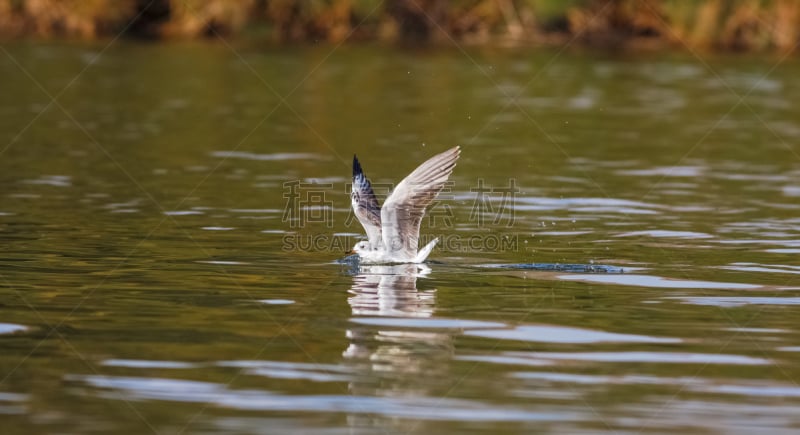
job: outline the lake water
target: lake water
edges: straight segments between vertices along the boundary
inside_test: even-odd
[[[6,43],[0,54],[0,240],[0,419],[5,434],[70,433],[172,434],[561,433],[797,433],[800,429],[800,131],[800,63],[796,58],[675,54],[624,56],[522,49],[423,49],[326,46],[286,49],[210,44],[152,45],[118,41],[111,45]],[[352,154],[357,153],[379,197],[425,159],[456,144],[463,154],[449,184],[423,223],[423,238],[442,238],[426,266],[354,266],[337,262],[365,231],[351,217],[348,193]]]

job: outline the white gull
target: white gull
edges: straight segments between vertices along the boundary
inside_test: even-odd
[[[350,253],[357,253],[361,263],[377,264],[382,263],[422,263],[428,256],[438,241],[438,237],[418,251],[420,225],[426,209],[436,197],[445,185],[455,166],[460,154],[460,147],[456,146],[427,160],[397,185],[382,207],[378,203],[370,182],[366,177],[356,156],[353,160],[353,186],[351,195],[352,205],[356,216],[366,231],[368,240],[358,242]]]

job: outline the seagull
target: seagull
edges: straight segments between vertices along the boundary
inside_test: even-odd
[[[370,184],[355,154],[353,160],[353,184],[351,199],[355,215],[366,231],[368,240],[358,242],[350,252],[358,255],[361,264],[422,263],[429,255],[438,241],[438,237],[418,251],[420,225],[426,209],[441,191],[452,172],[460,155],[460,147],[456,146],[427,160],[399,183],[381,208]]]

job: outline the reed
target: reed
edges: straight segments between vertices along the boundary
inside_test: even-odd
[[[384,40],[411,43],[485,43],[500,40],[520,44],[562,44],[570,39],[586,45],[616,48],[667,46],[744,51],[779,50],[796,50],[800,37],[800,0],[393,0],[102,0],[0,0],[0,37],[31,36],[45,38],[99,38],[115,35],[124,30],[131,36],[147,36],[164,39],[266,34],[276,43],[307,41]]]
[[[100,37],[123,26],[135,11],[135,0],[0,0],[0,35],[32,35],[45,38],[66,36],[90,39]]]
[[[212,37],[219,34],[229,34],[239,32],[257,11],[255,0],[181,0],[181,1],[168,1],[169,18],[164,24],[160,32],[163,37]]]

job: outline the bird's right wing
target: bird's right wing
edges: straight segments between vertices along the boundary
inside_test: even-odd
[[[461,149],[457,146],[434,156],[422,164],[398,184],[381,209],[381,219],[383,226],[382,240],[387,250],[393,253],[394,257],[398,258],[402,257],[410,261],[416,257],[418,248],[420,224],[425,212],[426,207],[433,201],[445,185],[455,166]]]

